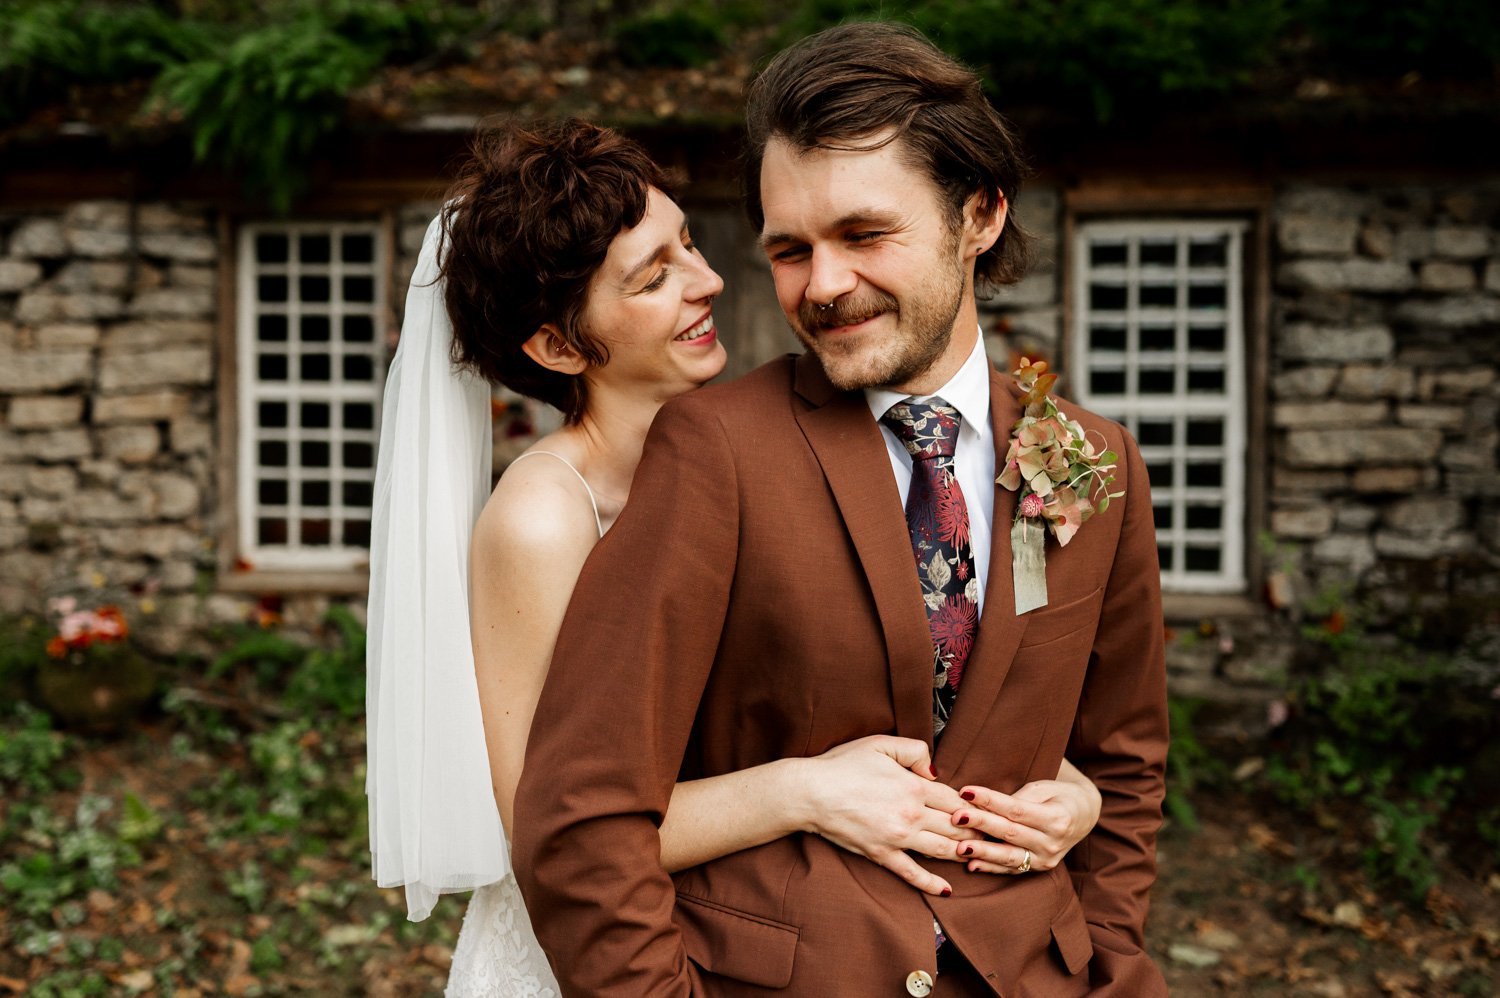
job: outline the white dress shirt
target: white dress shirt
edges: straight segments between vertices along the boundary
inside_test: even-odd
[[[969,513],[971,543],[979,589],[978,608],[982,611],[991,551],[996,469],[994,433],[990,415],[990,366],[984,348],[983,333],[981,329],[974,349],[951,380],[934,393],[956,409],[962,417],[955,453],[955,473]],[[872,388],[864,390],[867,403],[881,429],[903,505],[909,493],[912,475],[912,459],[905,447],[880,420],[891,406],[913,397],[899,392]],[[918,399],[924,401],[934,396],[923,396]]]

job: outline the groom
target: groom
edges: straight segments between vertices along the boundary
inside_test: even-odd
[[[1113,488],[1126,496],[1085,524],[1065,549],[1047,541],[1047,606],[1016,615],[1010,534],[1018,497],[993,483],[1021,409],[1016,388],[985,362],[974,287],[1018,278],[1024,239],[1009,214],[1021,167],[1013,141],[972,77],[913,31],[862,23],[827,30],[784,51],[752,86],[746,192],[786,317],[809,352],[667,404],[653,426],[626,511],[589,560],[575,592],[532,729],[516,806],[515,867],[537,931],[567,995],[797,995],[1165,995],[1163,979],[1141,947],[1168,746],[1158,572],[1146,474],[1133,441],[1116,425],[1065,405],[1095,440],[1122,455]],[[1056,870],[1001,877],[921,859],[953,880],[952,897],[925,896],[887,870],[813,835],[797,834],[669,876],[660,869],[658,829],[675,781],[725,773],[881,732],[934,743],[938,779],[974,793],[973,826],[984,828],[984,787],[1005,791],[1055,775],[1065,754],[1096,783],[1104,801],[1098,827]]]

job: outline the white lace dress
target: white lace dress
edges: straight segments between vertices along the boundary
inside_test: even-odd
[[[535,935],[512,872],[499,882],[477,889],[472,895],[455,949],[446,992],[447,998],[559,998],[560,990]]]

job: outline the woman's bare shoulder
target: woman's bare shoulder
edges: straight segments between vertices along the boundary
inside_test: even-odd
[[[475,526],[473,543],[476,554],[488,554],[503,559],[540,553],[552,559],[586,555],[598,540],[598,530],[588,489],[569,465],[555,457],[543,454],[514,462],[500,477]]]

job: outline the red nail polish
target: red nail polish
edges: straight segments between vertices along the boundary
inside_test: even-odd
[[[945,898],[951,896],[952,892],[951,888],[946,887],[941,890],[940,895]]]
[[[973,847],[969,845],[962,845],[959,850],[960,854],[964,856],[970,856],[973,852]]]
[[[960,797],[966,801],[972,801],[975,799],[975,795],[972,791],[966,790],[961,792]]]
[[[959,826],[963,826],[967,825],[969,821],[969,817],[966,815],[960,815],[955,823]]]

